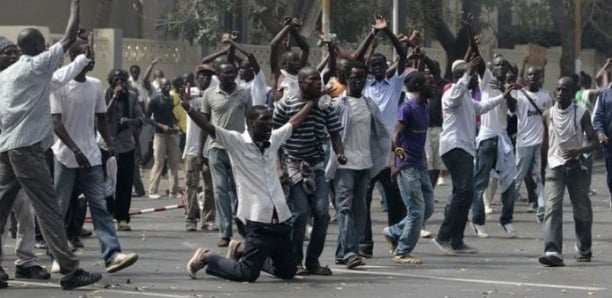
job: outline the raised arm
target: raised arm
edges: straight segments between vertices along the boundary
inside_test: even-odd
[[[70,14],[67,26],[64,34],[60,40],[60,43],[65,53],[69,49],[76,40],[79,29],[80,17],[80,0],[72,0],[70,10]]]
[[[300,59],[300,63],[302,67],[307,65],[309,56],[310,47],[303,36],[298,33],[296,29],[296,25],[294,25],[293,29],[290,31],[291,35],[295,40],[298,46],[301,50]]]
[[[374,28],[383,32],[388,36],[399,57],[398,65],[397,69],[397,73],[400,74],[404,72],[406,66],[407,56],[406,50],[401,43],[395,34],[391,30],[388,26],[386,19],[380,15],[375,15],[376,22]]]
[[[237,50],[246,56],[249,61],[249,63],[253,69],[254,73],[257,74],[261,71],[260,66],[256,58],[253,54],[253,53],[248,51],[233,39],[230,39],[229,43]]]
[[[143,86],[146,90],[150,91],[152,86],[151,85],[150,79],[150,75],[152,71],[155,66],[159,61],[159,57],[156,57],[147,68],[145,71],[143,78]]]
[[[51,81],[50,87],[52,92],[57,90],[61,88],[75,77],[90,63],[90,59],[83,53],[75,58],[75,60],[70,63],[56,70],[53,74]]]
[[[598,88],[606,88],[610,82],[609,78],[609,74],[608,70],[612,67],[612,58],[607,58],[606,62],[603,67],[599,70],[595,78],[597,80],[595,81],[600,81],[600,85],[599,83]]]
[[[378,32],[377,30],[373,28],[367,35],[364,39],[360,44],[357,49],[353,54],[353,59],[360,61],[365,62],[364,58],[367,50],[370,46],[372,43]]]
[[[279,55],[281,44],[283,40],[287,35],[293,26],[291,20],[286,18],[285,21],[285,25],[277,34],[272,40],[270,44],[271,49],[270,54],[270,62],[271,72],[275,80],[280,76]]]

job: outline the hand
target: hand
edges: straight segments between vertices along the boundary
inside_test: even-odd
[[[414,46],[415,46],[419,45],[422,39],[422,38],[419,31],[415,30],[414,29],[411,35],[408,39],[409,42]]]
[[[319,36],[318,37],[322,44],[331,44],[331,40],[329,36],[326,34],[322,32],[319,32]]]
[[[285,16],[283,19],[283,24],[286,26],[291,24],[292,18],[288,16]]]
[[[73,151],[75,158],[78,164],[80,169],[87,169],[91,168],[91,165],[88,160],[86,156],[78,149]]]
[[[371,27],[377,30],[383,30],[387,28],[388,26],[387,20],[381,15],[379,14],[377,14],[374,16],[375,20],[375,24]]]
[[[409,41],[409,37],[405,34],[403,33],[399,33],[397,36],[398,40],[401,42],[407,42]]]
[[[607,136],[603,133],[599,132],[601,133],[597,133],[599,143],[604,145],[607,144],[608,140]]]
[[[402,161],[404,161],[408,158],[407,157],[406,153],[404,149],[400,147],[395,147],[395,150],[394,148],[393,152],[396,156],[398,158]]]
[[[231,40],[236,41],[238,40],[240,33],[239,31],[235,30],[233,30],[230,35]]]
[[[83,40],[88,40],[88,35],[89,37],[90,32],[89,32],[83,27],[79,27],[77,31],[77,37]]]
[[[579,156],[581,153],[579,149],[565,149],[567,150],[562,150],[562,157],[565,159],[573,159]]]
[[[492,79],[490,83],[491,88],[498,90],[502,92],[505,92],[505,87],[504,83],[496,79]]]
[[[397,168],[398,167],[392,166],[390,170],[391,181],[393,186],[396,188],[398,187],[397,178],[400,172],[401,171]]]
[[[519,89],[519,85],[517,84],[511,84],[505,87],[504,95],[503,93],[504,98],[509,98],[507,97],[511,96],[511,91],[513,91]]]
[[[297,28],[301,27],[303,25],[302,21],[297,18],[292,18],[290,24],[292,27]]]
[[[340,154],[338,154],[337,158],[337,162],[341,165],[345,165],[347,162],[347,160],[344,154],[342,153]]]
[[[158,128],[161,130],[165,133],[171,132],[170,131],[171,128],[168,126],[163,124],[159,124]]]
[[[190,87],[190,83],[187,83],[184,87],[179,90],[179,95],[181,99],[181,105],[187,112],[191,107],[190,102],[191,98]]]
[[[121,94],[123,90],[123,86],[120,84],[116,84],[118,85],[115,85],[113,93],[113,97],[118,98],[120,94]]]
[[[231,37],[229,33],[223,33],[221,39],[222,43],[227,44],[230,42]]]
[[[468,64],[468,68],[467,73],[470,75],[474,74],[479,64],[482,63],[482,58],[479,56],[474,54],[470,60],[470,61]]]

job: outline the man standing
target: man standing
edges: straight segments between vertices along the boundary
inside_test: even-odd
[[[169,169],[169,191],[172,196],[177,196],[179,189],[178,175],[179,151],[179,134],[178,122],[173,112],[175,105],[170,93],[171,85],[167,79],[161,77],[160,82],[161,93],[150,101],[145,117],[145,121],[155,127],[153,152],[154,156],[154,164],[151,173],[149,189],[149,198],[158,200],[161,196],[158,192],[159,184],[166,159]]]
[[[303,125],[293,131],[292,135],[283,147],[284,165],[291,183],[289,194],[289,204],[293,213],[292,234],[293,247],[299,274],[331,275],[331,270],[326,266],[320,266],[319,258],[323,250],[329,221],[329,210],[328,189],[324,172],[325,158],[323,144],[325,133],[329,133],[334,151],[337,155],[340,164],[345,164],[346,160],[340,136],[341,124],[334,109],[330,106],[317,105],[311,112]],[[298,77],[300,92],[299,96],[293,96],[284,98],[279,101],[274,112],[274,125],[279,128],[286,123],[310,101],[317,101],[321,96],[321,90],[322,84],[319,71],[311,67],[306,67],[299,70]],[[313,227],[306,255],[305,269],[302,265],[303,257],[303,245],[306,226],[309,213],[313,216]]]
[[[107,271],[111,273],[125,268],[135,263],[138,257],[133,253],[126,254],[122,253],[111,216],[107,209],[104,190],[104,172],[101,153],[96,141],[96,128],[100,133],[108,147],[110,154],[115,155],[106,118],[106,106],[104,100],[102,83],[97,79],[85,75],[92,70],[95,62],[93,61],[78,75],[64,87],[51,94],[51,114],[53,121],[55,133],[59,138],[52,147],[55,156],[54,185],[58,200],[65,215],[68,210],[75,187],[82,191],[87,199],[94,224],[94,229],[100,244]],[[69,54],[72,61],[80,54],[91,51],[88,45],[83,42],[77,42],[70,49]]]
[[[612,194],[612,143],[608,143],[608,139],[612,134],[612,84],[601,91],[596,105],[595,118],[594,116],[593,125],[598,137],[599,142],[603,147],[603,151],[606,164],[607,180],[607,186],[610,194]],[[610,198],[610,209],[612,212],[612,195]]]
[[[538,259],[541,264],[552,267],[564,266],[562,252],[563,242],[563,199],[566,186],[572,204],[576,238],[575,250],[577,254],[574,259],[578,262],[590,262],[592,255],[591,247],[592,243],[592,221],[593,217],[588,185],[588,171],[582,154],[598,149],[597,136],[592,126],[589,112],[573,102],[575,95],[579,88],[577,83],[570,77],[563,77],[559,79],[556,91],[556,104],[543,116],[548,142],[548,169],[546,175],[546,191],[547,195],[544,220],[544,247],[545,255]],[[590,143],[584,145],[583,140],[585,132]]]
[[[235,67],[231,64],[224,62],[219,67],[219,75],[220,84],[216,87],[207,89],[203,94],[202,103],[202,111],[216,127],[239,132],[243,132],[245,128],[245,115],[252,102],[249,91],[237,85],[235,81],[237,75]],[[211,173],[215,200],[216,218],[222,238],[216,243],[220,247],[227,247],[232,236],[232,221],[237,202],[235,183],[232,172],[232,165],[224,146],[215,140],[211,140],[208,147],[209,165]]]
[[[335,186],[335,204],[339,226],[338,245],[336,251],[336,263],[345,263],[348,269],[365,264],[359,254],[359,242],[365,229],[366,211],[366,193],[370,179],[384,169],[389,159],[390,146],[390,138],[386,129],[379,109],[372,100],[362,95],[362,91],[366,83],[367,73],[366,65],[361,62],[355,61],[348,64],[348,93],[334,100],[334,107],[344,127],[342,134],[342,140],[347,158],[347,163],[339,166],[333,151],[328,161],[327,172],[327,179],[333,179]]]
[[[3,229],[18,191],[23,188],[31,202],[38,217],[41,229],[50,251],[61,267],[61,273],[66,274],[59,282],[63,289],[71,289],[93,284],[103,277],[97,273],[90,273],[80,269],[77,258],[69,249],[62,216],[56,200],[49,171],[44,158],[44,150],[48,148],[52,141],[49,96],[51,77],[53,73],[62,62],[64,53],[74,42],[77,36],[79,20],[80,0],[72,0],[68,24],[64,36],[46,52],[45,41],[40,31],[30,28],[22,30],[18,36],[18,44],[23,54],[18,61],[0,73],[0,110],[2,114],[0,125],[0,195],[0,228]],[[7,287],[6,281],[0,279],[0,287]]]

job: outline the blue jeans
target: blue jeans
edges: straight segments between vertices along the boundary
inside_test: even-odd
[[[433,214],[434,204],[433,188],[428,173],[426,169],[421,170],[411,167],[400,171],[398,184],[402,198],[407,210],[406,216],[403,220],[389,228],[390,236],[398,241],[398,245],[394,254],[397,255],[406,255],[412,252],[420,236],[420,232],[424,222]]]
[[[472,205],[472,221],[474,224],[483,225],[485,224],[485,215],[483,198],[483,194],[488,185],[490,177],[490,173],[494,168],[496,163],[498,148],[497,150],[498,142],[497,138],[493,138],[481,141],[477,153],[474,190],[474,199]],[[501,195],[502,208],[500,218],[500,224],[504,225],[512,222],[513,212],[516,195],[516,190],[514,186],[509,186]]]
[[[592,240],[592,225],[593,217],[591,201],[587,191],[589,191],[586,165],[581,164],[579,160],[573,160],[568,162],[564,165],[547,170],[545,187],[547,196],[544,220],[544,237],[545,251],[546,255],[553,255],[562,258],[563,222],[563,200],[565,188],[567,188],[572,205],[576,239],[576,248],[579,255],[588,256],[592,254],[591,250]]]
[[[311,214],[313,218],[313,227],[309,243],[307,248],[305,264],[306,268],[315,268],[319,265],[319,258],[323,250],[330,216],[329,217],[328,187],[323,170],[318,169],[314,171],[316,187],[316,191],[312,194],[308,194],[305,192],[301,181],[290,188],[289,202],[289,206],[292,212],[292,228],[291,235],[296,265],[301,265],[304,258],[303,247],[304,238],[308,215]]]
[[[369,170],[338,169],[334,178],[336,193],[336,205],[339,229],[338,239],[338,243],[336,251],[336,260],[345,261],[350,257],[358,254],[360,238],[365,228],[366,210],[366,204],[365,200],[369,182]]]
[[[531,174],[536,185],[536,192],[538,196],[537,202],[538,206],[536,216],[540,218],[544,215],[545,204],[544,199],[544,189],[541,168],[541,145],[532,145],[534,146],[516,147],[516,157],[517,175],[515,181],[516,194],[518,193],[522,182],[528,174]]]
[[[232,221],[237,205],[236,189],[229,157],[227,153],[224,149],[214,148],[208,150],[209,160],[209,167],[212,179],[214,196],[215,200],[216,220],[222,238],[232,238]]]
[[[474,198],[474,157],[462,149],[456,148],[441,156],[442,159],[451,177],[452,185],[452,193],[445,208],[444,218],[439,229],[437,239],[444,242],[449,241],[453,247],[459,247],[463,245],[464,232],[470,207]]]
[[[54,166],[54,186],[56,194],[60,207],[64,216],[68,210],[73,191],[76,186],[85,196],[89,205],[95,233],[99,241],[101,251],[105,264],[109,264],[117,253],[122,252],[119,243],[111,214],[107,211],[106,200],[104,193],[104,174],[102,166],[94,166],[86,172],[82,172],[79,168],[68,168],[55,159]]]

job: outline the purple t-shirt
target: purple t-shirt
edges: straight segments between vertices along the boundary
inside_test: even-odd
[[[420,170],[426,170],[426,165],[425,146],[427,131],[429,123],[428,113],[426,105],[420,105],[413,99],[407,99],[400,107],[397,116],[397,120],[404,123],[405,129],[399,144],[404,150],[407,156],[407,159],[403,161],[396,159],[396,166],[402,170],[410,167],[414,167]]]

